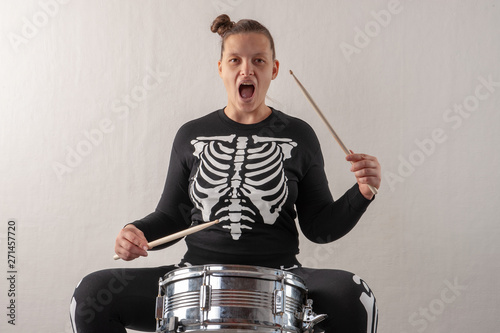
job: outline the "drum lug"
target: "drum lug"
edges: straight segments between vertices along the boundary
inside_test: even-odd
[[[155,332],[164,332],[163,327],[164,322],[163,320],[164,316],[165,296],[162,295],[162,284],[163,280],[160,276],[159,280],[158,295],[156,299],[156,313],[157,331]]]
[[[209,311],[210,310],[211,298],[211,285],[202,284],[200,290],[200,306],[201,310],[205,311]]]
[[[284,313],[285,307],[285,299],[284,290],[280,289],[282,290],[274,290],[274,310],[273,314],[277,314],[281,315]]]
[[[156,299],[156,319],[159,320],[163,319],[164,313],[165,296],[158,296]]]

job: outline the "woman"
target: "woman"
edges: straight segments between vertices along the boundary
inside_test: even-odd
[[[242,264],[284,269],[303,277],[308,288],[308,297],[314,301],[313,310],[317,313],[328,314],[328,318],[316,326],[328,332],[376,332],[377,312],[373,295],[366,284],[354,274],[338,270],[302,268],[296,257],[298,250],[298,232],[294,223],[297,216],[302,233],[315,243],[331,242],[343,236],[353,228],[374,197],[368,185],[378,188],[381,180],[380,166],[376,158],[365,154],[352,154],[346,157],[357,180],[356,184],[337,200],[333,200],[327,184],[319,143],[310,125],[265,105],[265,97],[271,81],[279,74],[279,63],[276,59],[273,39],[268,30],[258,22],[251,20],[232,22],[226,14],[215,18],[211,29],[222,37],[221,56],[217,67],[228,94],[227,106],[182,126],[175,137],[164,191],[155,212],[124,227],[119,233],[115,243],[115,252],[125,261],[147,255],[148,242],[199,223],[219,219],[220,223],[186,237],[187,253],[178,265],[141,269],[119,269],[96,272],[85,277],[76,289],[71,305],[72,321],[76,332],[125,332],[125,327],[153,332],[155,328],[153,313],[159,277],[180,266],[211,264]]]

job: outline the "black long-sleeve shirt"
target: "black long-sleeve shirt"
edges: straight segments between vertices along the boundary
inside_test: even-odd
[[[297,217],[302,232],[310,240],[317,243],[331,242],[345,235],[355,226],[370,202],[362,196],[356,184],[337,200],[332,198],[324,170],[324,164],[319,142],[312,128],[303,121],[273,109],[271,116],[256,124],[240,124],[229,119],[222,109],[187,123],[180,128],[174,140],[164,191],[155,212],[133,223],[144,232],[148,242],[196,224],[218,219],[220,223],[185,238],[188,250],[183,260],[192,264],[245,264],[277,267],[282,266],[290,267],[298,263],[295,256],[299,251],[298,233],[295,221]]]

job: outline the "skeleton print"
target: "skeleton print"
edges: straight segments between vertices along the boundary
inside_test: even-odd
[[[378,323],[377,324],[378,318],[378,310],[375,304],[375,300],[374,296],[372,292],[366,283],[359,276],[355,275],[353,277],[354,282],[359,285],[362,285],[364,289],[359,298],[364,307],[366,311],[367,317],[367,325],[366,332],[375,333],[377,329]]]
[[[283,161],[291,157],[292,149],[298,145],[290,139],[262,137],[255,135],[249,137],[233,135],[226,136],[198,137],[190,143],[196,148],[193,154],[200,160],[199,167],[191,180],[189,192],[192,201],[201,212],[205,221],[215,218],[219,219],[224,228],[228,229],[233,239],[238,240],[245,229],[252,229],[252,224],[259,223],[274,224],[279,213],[288,196],[287,178],[283,168]]]

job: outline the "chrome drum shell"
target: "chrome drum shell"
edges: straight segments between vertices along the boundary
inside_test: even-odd
[[[157,332],[194,332],[209,331],[232,332],[304,332],[304,315],[310,304],[307,299],[307,290],[303,280],[299,276],[286,271],[254,266],[234,265],[204,265],[177,269],[167,274],[159,282],[159,295],[157,299]]]

